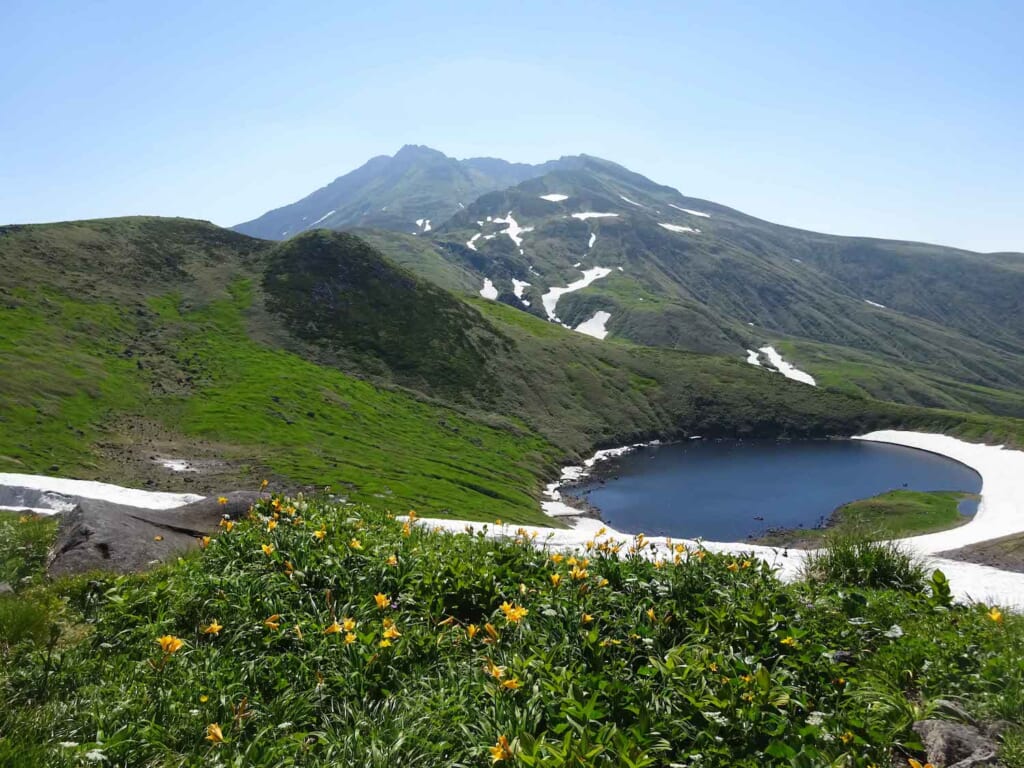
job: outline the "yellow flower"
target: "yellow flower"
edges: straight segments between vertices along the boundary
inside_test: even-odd
[[[497,518],[495,521],[495,525],[500,526],[504,525],[503,524],[503,522],[501,518]]]
[[[388,566],[392,566],[393,567],[398,565],[398,560],[396,555],[392,554],[388,558],[386,562]]]
[[[261,548],[263,552],[266,556],[271,556],[275,549],[273,545],[263,544]]]
[[[700,550],[699,550],[695,553],[699,560],[703,561],[706,556],[706,551],[702,549]]]
[[[601,537],[607,533],[607,528],[603,526],[597,531],[596,535],[595,533],[595,538]]]
[[[523,607],[510,604],[506,601],[500,607],[505,616],[506,620],[510,622],[517,623],[529,613],[529,611]]]
[[[646,610],[646,614],[649,619],[653,621],[656,619],[656,615],[654,609],[650,608]]]
[[[515,690],[519,688],[520,684],[517,678],[513,677],[506,680],[504,680],[500,683],[501,687],[507,689],[511,690]]]
[[[212,723],[207,726],[205,739],[215,744],[224,742],[223,734],[220,726],[216,723]]]
[[[505,668],[495,664],[492,660],[488,659],[485,667],[485,671],[494,678],[499,680],[504,677],[505,672]]]
[[[752,702],[755,697],[753,693],[748,691],[741,694],[741,700],[748,702]]]
[[[740,566],[744,569],[750,568],[752,565],[752,561],[748,560],[744,560]]]
[[[294,516],[296,513],[296,509],[294,506],[288,505],[290,506],[285,507],[285,512],[290,516]]]
[[[279,628],[279,623],[281,616],[280,614],[273,614],[263,621],[264,624],[267,628],[275,630]]]
[[[222,519],[219,524],[220,526],[224,528],[226,532],[230,533],[235,525],[234,521]]]
[[[796,645],[797,642],[795,638],[791,636],[787,636],[781,640],[782,644],[792,647]]]
[[[659,559],[655,560],[653,564],[655,569],[661,569],[664,565],[664,561],[659,558]]]
[[[347,632],[353,631],[356,627],[356,621],[350,617],[346,617],[342,623],[342,628]]]
[[[392,645],[389,639],[384,639],[379,642],[379,647],[384,648],[390,647]]]
[[[216,621],[218,620],[214,620],[200,631],[205,634],[210,634],[217,635],[224,627]]]
[[[396,639],[402,635],[397,628],[393,625],[386,628],[383,633],[383,638],[391,640]]]
[[[336,621],[335,621],[323,630],[323,634],[327,635],[339,633],[343,630],[343,626]]]
[[[608,579],[604,578],[600,578],[597,585],[599,587],[603,587],[608,586],[609,582]]]
[[[387,607],[390,603],[390,598],[386,595],[382,593],[377,593],[374,597],[377,608],[382,610]]]
[[[282,506],[280,499],[274,498],[271,503],[272,508],[276,511],[279,512]]]
[[[289,561],[285,561],[284,566],[285,571],[286,575],[291,576],[294,570],[293,564]]]
[[[355,642],[357,638],[353,632],[347,632],[345,636],[344,641],[346,645],[351,644]]]
[[[513,756],[508,739],[504,735],[500,735],[495,745],[489,748],[492,760],[492,764],[509,759]]]
[[[854,740],[855,738],[854,734],[850,731],[846,731],[840,735],[840,739],[844,744],[848,744]]]
[[[992,621],[998,623],[1002,622],[1003,618],[1003,614],[997,607],[993,606],[988,612],[987,615]]]
[[[164,536],[160,535],[157,535],[153,537],[153,541],[159,542],[163,541]]]
[[[577,566],[573,566],[569,574],[572,579],[576,580],[580,580],[584,579],[588,577],[588,572],[585,568],[581,568]]]
[[[739,570],[739,565],[734,561],[727,566],[727,570],[734,573]]]
[[[411,527],[410,522],[406,521],[403,525],[402,530],[402,535],[405,537],[409,537],[411,534]]]
[[[927,763],[923,764],[912,758],[908,758],[908,765],[912,768],[935,768],[931,763]]]
[[[210,545],[211,541],[211,536],[207,535],[200,538],[200,547],[204,549]]]
[[[741,680],[744,682],[749,684],[753,680],[753,676],[748,674],[745,674],[741,676]]]
[[[474,624],[470,624],[466,627],[466,631],[469,639],[472,640],[478,632],[479,628]]]
[[[303,634],[299,625],[300,624],[294,624],[293,631],[299,640],[303,640]]]
[[[560,564],[564,558],[563,554],[558,553],[554,553],[550,555],[551,561],[556,564]]]
[[[484,630],[489,637],[483,641],[487,643],[497,642],[499,635],[496,629],[490,622],[484,624]]]
[[[199,698],[200,703],[204,703],[208,702],[209,698],[209,696],[205,694],[201,694]]]
[[[278,525],[278,521],[275,519],[270,519],[267,524],[267,528],[268,532],[272,532]]]
[[[222,505],[226,505],[229,501],[227,497],[223,496],[219,496],[217,500],[218,504]]]
[[[349,544],[350,548],[356,550],[360,550],[363,548],[360,541],[356,538],[352,538]]]
[[[326,528],[322,527],[318,530],[313,532],[313,536],[319,541],[323,541],[327,533]]]
[[[675,553],[680,554],[686,554],[686,548],[684,544],[680,543],[674,546]]]
[[[557,588],[559,586],[561,579],[561,575],[557,573],[550,574],[550,579],[553,586]]]
[[[269,482],[267,479],[263,479],[261,483],[261,490],[266,488],[268,486]]]
[[[581,619],[581,623],[585,625],[591,623],[594,618],[591,614],[583,613]]]
[[[718,666],[716,662],[711,662],[708,666],[709,670],[712,672],[717,672],[718,670]]]
[[[162,650],[165,654],[172,654],[176,652],[184,645],[184,641],[172,635],[164,635],[157,639],[157,641],[160,645]]]
[[[416,520],[417,518],[417,514],[415,510],[410,510],[407,516],[409,521],[412,522]]]

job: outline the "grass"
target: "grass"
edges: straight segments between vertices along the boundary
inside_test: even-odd
[[[891,573],[873,585],[826,576],[812,583],[780,584],[764,565],[698,551],[669,553],[667,563],[643,558],[650,543],[638,538],[622,542],[602,536],[573,558],[549,552],[514,526],[504,526],[505,539],[432,532],[360,505],[336,505],[317,498],[270,498],[199,552],[141,576],[84,578],[48,587],[61,607],[49,617],[55,630],[0,648],[0,763],[9,766],[77,766],[92,759],[115,765],[381,766],[409,765],[497,765],[598,766],[702,765],[706,766],[881,765],[919,756],[907,717],[937,699],[956,697],[973,717],[1024,723],[1024,619],[951,604],[941,587],[892,589]]]
[[[903,490],[894,490],[873,497],[852,502],[836,509],[828,519],[824,528],[810,529],[793,529],[770,532],[758,538],[758,543],[779,546],[816,546],[832,535],[865,534],[875,539],[902,538],[949,529],[969,522],[971,518],[958,512],[960,502],[975,495],[958,492],[923,492]]]

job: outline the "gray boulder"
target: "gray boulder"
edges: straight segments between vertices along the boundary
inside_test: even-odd
[[[234,519],[244,516],[261,495],[256,492],[239,491],[226,494],[227,504],[218,504],[218,495],[213,495],[193,503],[168,510],[152,510],[81,498],[74,508],[62,515],[54,544],[50,552],[47,570],[52,577],[100,570],[121,573],[137,572],[176,556],[187,549],[197,547],[201,537],[215,532],[224,516]]]
[[[920,737],[929,761],[938,768],[972,768],[976,766],[1000,766],[997,757],[998,747],[995,741],[975,727],[945,720],[926,720],[913,723],[913,729]]]

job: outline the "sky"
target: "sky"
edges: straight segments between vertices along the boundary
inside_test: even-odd
[[[606,157],[693,197],[708,199],[772,221],[817,231],[928,241],[983,251],[1024,251],[1024,58],[1020,47],[1024,2],[832,2],[573,2],[292,2],[169,2],[1,0],[0,16],[0,224],[142,214],[195,217],[229,226],[294,201],[379,154],[392,154],[405,144],[426,144],[454,157],[489,156],[530,163],[579,152]]]

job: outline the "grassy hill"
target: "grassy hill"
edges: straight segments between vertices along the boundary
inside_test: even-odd
[[[40,472],[197,491],[257,483],[264,475],[290,486],[329,486],[367,504],[479,519],[539,520],[538,493],[559,464],[605,446],[646,438],[689,435],[845,435],[881,426],[918,425],[1014,442],[1024,433],[1019,422],[895,407],[856,396],[806,387],[736,360],[590,339],[499,303],[461,299],[409,273],[351,235],[314,232],[281,244],[256,240],[197,221],[132,218],[0,229],[0,267],[7,277],[0,292],[0,471]],[[159,462],[168,458],[192,459],[200,473],[172,473]]]

